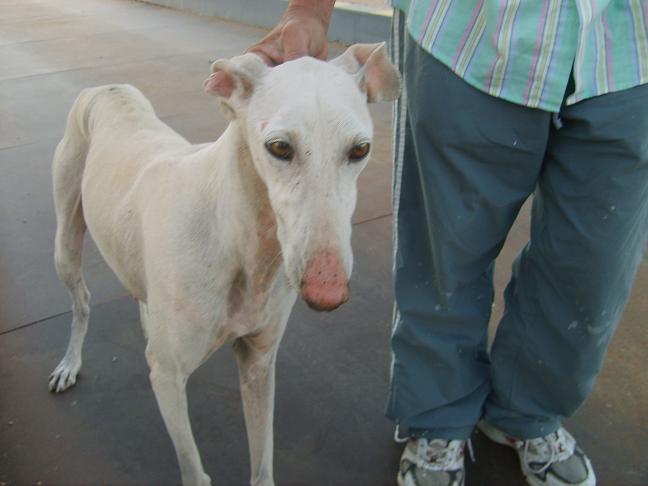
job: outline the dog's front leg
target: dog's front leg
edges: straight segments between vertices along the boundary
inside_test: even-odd
[[[150,379],[163,419],[174,446],[180,467],[183,486],[207,486],[211,485],[210,477],[205,473],[192,432],[188,414],[186,384],[191,371],[197,367],[198,363],[188,371],[186,366],[180,366],[177,360],[173,359],[172,346],[161,352],[149,342],[146,352],[147,361],[151,370]]]
[[[233,348],[236,354],[239,368],[240,386],[249,445],[251,465],[251,486],[274,486],[273,473],[273,425],[275,382],[275,365],[278,346],[285,326],[285,321],[276,326],[265,330],[258,334],[237,339],[234,343]]]

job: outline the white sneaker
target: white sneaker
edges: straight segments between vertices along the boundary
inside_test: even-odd
[[[464,460],[464,449],[466,441],[461,440],[431,439],[419,438],[408,441],[400,460],[399,470],[397,480],[399,486],[463,486],[465,477]]]
[[[555,432],[546,436],[532,439],[522,440],[509,436],[499,429],[482,420],[478,425],[478,429],[494,442],[511,447],[517,451],[523,473],[529,485],[536,486],[595,486],[596,478],[590,461],[581,449],[577,446],[574,438],[562,427]]]

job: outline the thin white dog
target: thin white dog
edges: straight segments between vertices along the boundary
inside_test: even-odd
[[[57,220],[55,259],[57,273],[72,294],[73,314],[71,335],[66,354],[49,378],[50,390],[60,392],[76,383],[89,316],[89,294],[81,273],[82,242],[87,228],[109,266],[139,303],[142,324],[147,339],[146,354],[153,390],[178,458],[184,485],[209,485],[189,423],[185,385],[191,373],[225,342],[232,342],[238,360],[241,391],[251,459],[251,484],[273,485],[273,419],[276,353],[289,315],[298,294],[315,310],[333,310],[348,299],[348,277],[352,271],[351,218],[356,202],[356,181],[371,152],[372,125],[366,102],[396,99],[400,88],[399,75],[386,56],[384,44],[351,46],[343,55],[328,63],[305,57],[270,69],[253,53],[215,62],[204,90],[218,97],[231,122],[220,138],[212,144],[192,145],[157,118],[150,103],[137,89],[128,85],[104,86],[83,90],[69,113],[65,134],[56,151],[53,163],[54,198]]]

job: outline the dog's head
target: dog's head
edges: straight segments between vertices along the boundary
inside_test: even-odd
[[[304,57],[269,69],[254,53],[227,60],[216,61],[211,68],[214,73],[205,83],[206,92],[218,96],[225,111],[243,130],[256,170],[267,187],[269,199],[277,221],[277,235],[284,258],[285,271],[292,285],[301,290],[301,297],[316,310],[333,310],[348,299],[348,278],[352,270],[351,231],[351,217],[356,204],[357,178],[367,163],[371,150],[373,129],[367,102],[395,100],[400,90],[400,76],[387,57],[384,44],[361,44],[352,46],[341,56],[329,62]]]

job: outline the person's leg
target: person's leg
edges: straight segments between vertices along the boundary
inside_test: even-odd
[[[485,407],[485,419],[512,436],[519,438],[532,438],[546,435],[558,429],[561,418],[572,415],[589,394],[599,371],[610,339],[618,323],[646,244],[648,219],[648,84],[636,88],[591,99],[563,109],[561,113],[564,125],[560,130],[552,130],[544,164],[534,202],[531,241],[516,261],[512,279],[506,291],[506,311],[498,330],[491,353],[493,389]]]
[[[493,263],[521,205],[535,186],[541,167],[550,125],[550,113],[526,108],[491,97],[471,87],[423,50],[406,34],[403,72],[407,103],[406,123],[395,122],[404,142],[396,142],[397,153],[395,185],[395,319],[392,343],[394,356],[387,414],[413,435],[452,439],[466,439],[480,417],[483,403],[490,389],[490,374],[487,350],[487,328],[493,297],[492,275]]]

